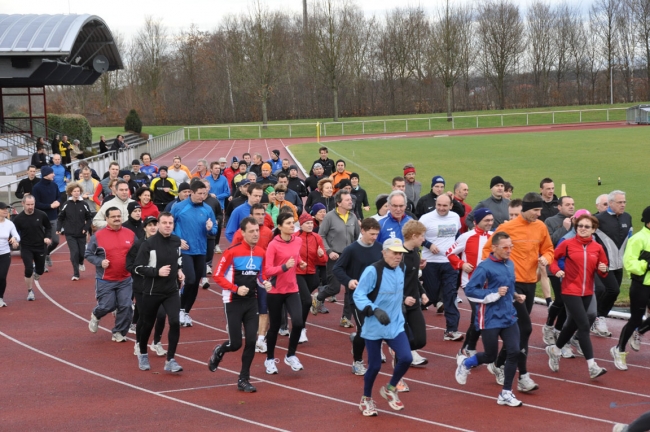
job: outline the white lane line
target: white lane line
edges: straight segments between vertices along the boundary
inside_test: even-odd
[[[83,367],[50,354],[27,344],[12,337],[1,331],[0,335],[13,342],[27,349],[63,364],[99,378],[145,393],[171,401],[236,420],[264,428],[279,431],[284,431],[284,429],[277,428],[269,425],[253,421],[220,411],[209,408],[203,406],[162,394],[162,392],[157,392],[125,382]]]
[[[160,394],[164,394],[168,393],[179,392],[199,390],[215,388],[224,387],[235,386],[238,384],[236,383],[231,383],[227,384],[222,384],[218,385],[206,386],[187,388],[170,390],[160,391],[156,393]],[[248,381],[252,384],[258,383],[261,381],[253,380]]]

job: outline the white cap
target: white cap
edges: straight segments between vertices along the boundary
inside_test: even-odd
[[[403,246],[402,241],[398,238],[389,238],[383,242],[383,250],[388,250],[386,249],[396,252],[406,253],[408,252]]]

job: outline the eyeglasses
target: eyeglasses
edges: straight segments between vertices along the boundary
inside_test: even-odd
[[[579,229],[592,229],[592,226],[590,225],[578,224],[577,227]]]
[[[391,204],[390,206],[396,208],[404,208],[407,206],[403,205],[395,205]]]
[[[614,203],[622,205],[622,204],[626,204],[626,201],[615,201]]]

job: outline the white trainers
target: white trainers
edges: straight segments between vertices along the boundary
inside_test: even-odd
[[[200,285],[203,289],[207,289],[211,286],[210,285],[209,281],[207,277],[205,277],[201,279]]]
[[[269,359],[265,360],[264,365],[266,369],[266,373],[269,374],[278,374],[278,370],[276,364],[279,363],[279,359]]]
[[[179,313],[179,317],[180,327],[185,327],[185,314],[184,310],[181,309]]]
[[[443,340],[446,341],[461,341],[464,339],[464,335],[461,333],[457,331],[445,331],[444,333]]]
[[[212,269],[210,265],[206,265],[206,275],[211,275],[212,273]]]
[[[214,251],[217,254],[221,254],[222,252],[222,250],[221,250],[219,245],[216,245]]]
[[[633,350],[638,352],[640,350],[641,344],[641,339],[642,335],[638,332],[638,329],[634,331],[632,336],[629,341],[630,345],[630,346]]]
[[[257,340],[255,346],[255,352],[258,353],[266,353],[267,351],[267,346],[266,341],[262,340]]]
[[[584,357],[584,353],[583,352],[578,339],[576,335],[574,334],[571,338],[569,342],[572,347],[575,351],[576,355],[583,357]]]
[[[628,370],[628,368],[626,362],[626,357],[628,353],[626,352],[620,352],[617,347],[618,346],[615,346],[610,349],[610,352],[614,360],[615,367],[620,370]]]
[[[185,327],[191,327],[193,326],[193,322],[191,316],[188,314],[190,313],[185,313],[184,318]]]
[[[549,362],[548,362],[550,369],[554,372],[558,372],[559,370],[559,364],[561,353],[559,355],[557,352],[557,347],[554,345],[548,345],[545,349],[546,352],[549,358]]]
[[[78,281],[79,279],[79,277],[77,276],[72,276],[71,279],[71,281]]]
[[[523,392],[530,392],[538,389],[539,387],[531,378],[529,373],[527,373],[523,375],[520,375],[518,382],[518,391]]]
[[[278,332],[279,335],[282,336],[289,336],[290,334],[290,332],[288,328],[280,328]]]
[[[575,358],[575,354],[573,352],[572,348],[570,344],[565,344],[561,349],[561,354],[563,358]]]
[[[136,334],[136,324],[131,324],[129,327],[128,333],[132,334]]]
[[[503,386],[505,377],[504,376],[504,367],[497,367],[495,363],[490,363],[487,367],[488,372],[494,375],[496,380],[497,384]]]
[[[516,398],[512,391],[507,390],[503,390],[499,395],[497,401],[498,405],[504,405],[514,407],[519,407],[524,404]]]
[[[161,357],[166,355],[168,351],[164,349],[161,343],[162,342],[159,342],[155,344],[152,342],[149,346],[150,349],[155,352],[158,357]]]
[[[92,313],[91,312],[91,317],[89,323],[89,330],[94,333],[96,333],[98,330],[99,323],[99,319]]]
[[[412,352],[411,350],[413,360],[412,361],[411,366],[416,367],[422,367],[428,364],[428,360],[425,358],[419,355],[418,351],[413,350]]]
[[[554,345],[556,341],[555,332],[555,331],[554,327],[546,325],[545,324],[542,328],[543,336],[543,341],[547,346]]]
[[[127,340],[125,336],[118,332],[114,333],[113,332],[112,341],[119,343],[126,342]]]
[[[86,270],[85,265],[81,264],[79,266],[79,271],[85,272]]]
[[[599,336],[604,337],[610,337],[611,335],[607,327],[606,318],[604,317],[597,317],[593,325],[592,324],[591,332]]]
[[[354,361],[352,365],[352,373],[358,376],[364,376],[367,370],[363,361]]]
[[[458,361],[458,365],[455,374],[456,381],[461,385],[465,385],[467,381],[467,376],[471,373],[470,369],[465,366],[464,362],[467,358],[463,356],[461,356],[461,357]]]
[[[593,365],[589,367],[589,374],[591,379],[595,379],[607,373],[607,369],[599,367],[594,361]]]
[[[35,301],[35,298],[33,290],[28,290],[27,301]]]
[[[301,334],[299,340],[299,344],[301,344],[307,342],[308,342],[307,333],[306,327],[301,330]]]
[[[299,371],[304,369],[297,356],[293,355],[294,356],[289,356],[284,358],[284,363],[290,366],[293,371]]]
[[[139,343],[136,341],[134,345],[134,354],[135,356],[139,356],[141,354],[139,348]]]

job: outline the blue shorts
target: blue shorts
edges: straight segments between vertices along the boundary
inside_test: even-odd
[[[265,288],[257,286],[257,291],[258,313],[261,314],[268,314],[267,301],[267,292]]]

